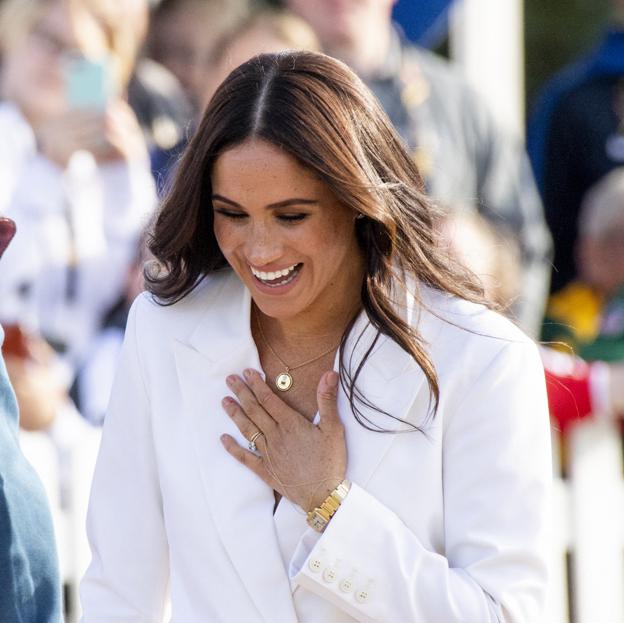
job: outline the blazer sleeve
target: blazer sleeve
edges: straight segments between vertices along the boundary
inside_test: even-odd
[[[292,559],[290,573],[296,583],[334,603],[358,621],[443,621],[447,623],[532,623],[539,622],[546,595],[551,471],[548,417],[543,370],[535,346],[530,343],[507,343],[481,372],[479,379],[451,411],[435,415],[444,418],[443,457],[444,551],[429,551],[396,513],[355,483],[321,538],[309,531],[303,536]],[[351,569],[351,574],[331,580],[331,560],[340,560],[340,570]],[[404,473],[405,479],[418,478],[423,475]]]
[[[81,598],[83,610],[83,623],[150,623],[163,621],[164,603],[168,588],[168,550],[150,417],[150,407],[142,374],[138,346],[137,326],[145,326],[136,319],[144,302],[141,296],[131,308],[121,358],[105,422],[92,488],[87,520],[87,531],[92,553],[92,561],[81,584]]]

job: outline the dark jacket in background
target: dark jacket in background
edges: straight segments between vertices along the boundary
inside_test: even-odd
[[[539,97],[531,118],[528,135],[529,152],[537,180],[543,195],[546,218],[554,239],[554,268],[552,279],[552,289],[557,292],[576,277],[575,247],[578,234],[578,218],[582,201],[588,189],[613,169],[624,164],[624,31],[616,29],[608,32],[595,50],[561,71],[548,83]]]

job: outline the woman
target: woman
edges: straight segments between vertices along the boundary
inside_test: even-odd
[[[359,80],[340,62],[312,52],[259,55],[232,72],[214,96],[180,166],[178,176],[155,225],[151,249],[159,263],[146,272],[151,295],[140,296],[131,310],[122,360],[106,420],[87,524],[94,558],[81,587],[85,622],[160,621],[169,583],[174,621],[315,621],[517,622],[538,620],[545,596],[547,504],[550,469],[548,421],[543,374],[535,346],[507,321],[478,303],[483,297],[469,275],[451,264],[435,245],[432,207],[422,191],[419,174],[382,110]]]
[[[14,219],[20,233],[5,256],[5,267],[0,283],[0,318],[3,323],[20,323],[40,332],[65,358],[71,368],[80,361],[105,311],[122,291],[126,270],[134,258],[136,243],[156,200],[146,147],[135,117],[122,96],[134,60],[135,43],[131,26],[125,24],[115,4],[105,0],[4,0],[0,8],[0,44],[2,55],[0,122],[0,165],[2,184],[0,212]]]

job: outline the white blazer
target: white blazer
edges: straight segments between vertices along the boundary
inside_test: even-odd
[[[355,420],[344,392],[339,391],[338,406],[346,431],[350,493],[322,536],[308,528],[303,511],[284,498],[273,515],[273,490],[225,452],[218,437],[226,431],[247,444],[219,404],[228,391],[224,377],[260,363],[250,331],[250,295],[235,275],[228,269],[205,280],[192,294],[174,306],[160,308],[145,293],[135,302],[129,319],[123,353],[107,417],[92,490],[88,522],[93,559],[81,587],[84,623],[161,622],[168,589],[175,623],[336,623],[363,621],[438,623],[539,622],[546,591],[549,523],[550,437],[543,371],[535,345],[505,319],[478,306],[423,288],[430,313],[408,302],[405,313],[425,338],[439,378],[440,404],[435,418],[428,417],[429,389],[421,369],[394,341],[382,336],[363,369],[358,383],[368,399],[381,409],[423,428],[424,432],[389,434],[368,431]],[[346,347],[357,363],[375,333],[362,313]],[[398,423],[364,406],[365,416],[382,427],[393,428]]]

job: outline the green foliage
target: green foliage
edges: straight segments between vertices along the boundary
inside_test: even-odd
[[[525,0],[526,85],[527,99],[529,108],[542,86],[554,73],[592,47],[600,37],[609,20],[612,0]]]

